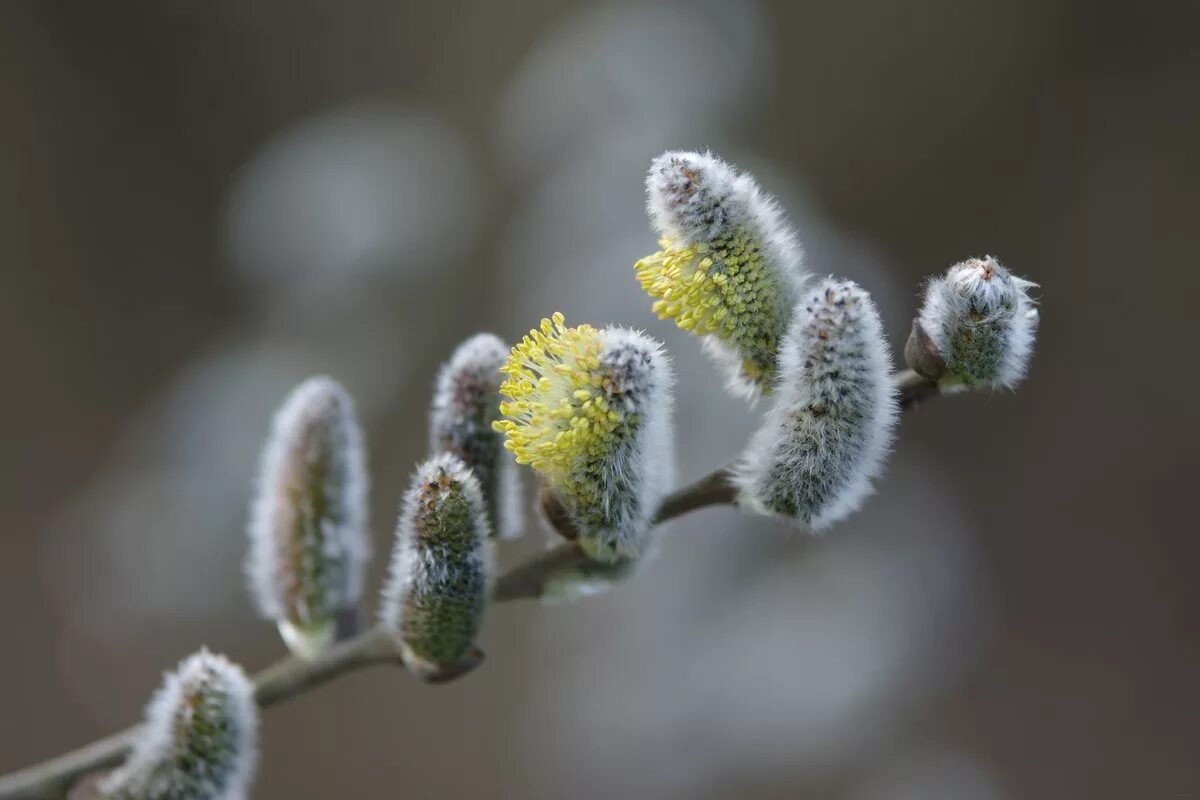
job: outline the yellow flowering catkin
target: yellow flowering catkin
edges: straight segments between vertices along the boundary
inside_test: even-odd
[[[506,436],[505,447],[514,453],[518,463],[531,465],[553,491],[580,534],[582,543],[594,557],[608,560],[636,555],[667,480],[670,462],[670,370],[659,344],[642,334],[617,328],[597,329],[589,325],[567,327],[563,315],[557,312],[517,343],[502,371],[507,377],[499,392],[508,399],[499,408],[506,419],[493,423]]]
[[[709,350],[730,373],[730,385],[740,394],[750,396],[771,391],[776,378],[779,346],[789,327],[795,297],[806,279],[800,267],[802,252],[776,203],[764,194],[750,176],[742,174],[710,154],[669,152],[654,160],[647,178],[648,208],[653,223],[661,235],[659,251],[636,262],[635,274],[644,291],[656,300],[651,308],[660,319],[672,319],[682,329],[704,337]]]

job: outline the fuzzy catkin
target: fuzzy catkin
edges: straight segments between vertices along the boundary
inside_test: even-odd
[[[877,310],[867,292],[852,282],[829,278],[797,305],[795,322],[784,343],[780,356],[781,378],[770,409],[735,468],[734,480],[739,489],[739,503],[759,512],[795,518],[815,530],[824,529],[858,509],[871,491],[871,481],[882,471],[899,412],[890,373],[890,357]]]
[[[253,777],[257,755],[258,710],[254,700],[253,688],[241,668],[221,656],[203,649],[182,662],[174,673],[168,674],[146,708],[145,723],[125,764],[106,777],[99,786],[101,797],[119,800],[246,800]]]
[[[500,371],[508,357],[508,347],[499,337],[488,333],[480,333],[464,341],[440,370],[435,387],[430,415],[430,455],[447,452],[459,457],[472,471],[480,485],[488,511],[493,535],[504,539],[518,537],[522,528],[518,475],[513,457],[504,448],[502,434],[494,429],[492,423],[499,419],[499,391],[503,376]]]
[[[518,463],[532,464],[567,515],[584,549],[595,559],[610,561],[637,557],[644,544],[655,509],[673,477],[671,367],[659,343],[641,333],[621,328],[566,327],[562,314],[555,314],[516,345],[504,370],[508,376],[501,392],[510,399],[500,407],[507,419],[495,425],[507,435],[505,446],[515,452]]]
[[[945,361],[946,375],[941,379],[944,386],[960,385],[1013,389],[1025,375],[1032,352],[1039,320],[1038,312],[1027,292],[1037,284],[1014,275],[993,256],[969,259],[951,267],[945,275],[932,279],[927,286],[918,321]]]
[[[420,465],[403,500],[396,532],[396,541],[380,612],[380,621],[400,642],[406,665],[420,674],[435,674],[452,668],[469,656],[487,604],[491,578],[491,553],[485,542],[491,532],[479,483],[459,457],[447,453],[436,456]]]
[[[250,544],[246,567],[250,588],[260,614],[276,622],[289,648],[302,657],[313,658],[333,639],[336,613],[358,603],[369,547],[366,531],[367,476],[362,438],[351,398],[337,382],[327,377],[314,377],[297,386],[277,412],[263,455],[248,531]]]
[[[672,318],[680,328],[704,337],[705,348],[727,375],[730,390],[749,399],[772,390],[777,374],[779,345],[789,326],[794,305],[809,277],[803,268],[803,250],[777,202],[762,191],[752,176],[739,172],[710,153],[670,151],[653,160],[646,179],[647,207],[652,224],[661,237],[661,250],[635,263],[636,275],[644,290],[657,300],[651,308],[661,319]]]

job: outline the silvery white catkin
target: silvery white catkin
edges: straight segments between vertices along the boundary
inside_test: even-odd
[[[932,279],[926,289],[918,321],[945,361],[946,374],[942,379],[943,385],[960,384],[1012,389],[1025,376],[1032,352],[1039,319],[1038,311],[1027,292],[1037,284],[1014,275],[993,256],[969,259],[951,267],[945,275]]]
[[[871,491],[871,481],[881,472],[892,439],[898,413],[888,351],[879,316],[869,294],[851,281],[827,279],[797,305],[795,321],[781,349],[781,376],[772,405],[735,468],[734,478],[739,490],[739,503],[758,512],[796,518],[816,531],[825,528],[858,509]]]
[[[634,267],[644,290],[657,300],[652,308],[660,318],[673,318],[680,327],[703,337],[706,349],[728,375],[730,390],[749,399],[771,391],[776,379],[778,348],[789,326],[793,307],[809,278],[803,267],[803,250],[777,202],[762,191],[752,176],[740,172],[710,153],[670,151],[653,160],[646,179],[648,213],[661,238],[660,251],[639,261]]]
[[[616,327],[597,329],[587,324],[568,328],[562,315],[556,313],[514,347],[505,371],[509,377],[500,390],[509,400],[500,407],[507,420],[496,425],[507,434],[506,446],[516,454],[518,463],[531,464],[564,510],[582,546],[593,559],[611,561],[637,557],[645,545],[656,507],[673,480],[672,397],[673,374],[661,344],[642,333]]]
[[[256,764],[258,715],[252,686],[241,668],[223,657],[203,649],[181,662],[176,671],[165,676],[164,683],[147,705],[144,724],[127,761],[99,784],[101,797],[117,800],[246,800]]]
[[[252,593],[261,615],[276,622],[288,647],[301,658],[314,658],[334,639],[337,613],[355,607],[361,595],[364,569],[369,555],[366,521],[367,476],[362,438],[350,395],[335,381],[327,377],[313,377],[294,389],[277,413],[263,455],[249,527],[250,546],[246,568]]]
[[[511,454],[503,448],[504,435],[494,429],[492,423],[499,419],[500,387],[503,377],[500,371],[508,356],[509,347],[494,334],[480,333],[464,341],[440,370],[435,386],[430,417],[430,455],[446,452],[455,454],[471,469],[482,489],[494,535],[505,539],[519,536],[522,526],[519,485],[516,465]]]
[[[473,646],[489,597],[492,570],[490,549],[486,545],[490,530],[480,486],[468,467],[457,457],[446,452],[419,465],[401,506],[389,575],[383,591],[380,621],[399,641],[405,663],[412,672],[426,678],[451,670],[472,657]]]

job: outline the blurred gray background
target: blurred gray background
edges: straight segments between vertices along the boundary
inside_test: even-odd
[[[967,256],[992,253],[1042,285],[1042,331],[1029,381],[1016,393],[940,400],[908,415],[886,480],[866,510],[819,542],[718,509],[675,522],[657,559],[621,592],[568,608],[515,604],[494,610],[484,640],[489,663],[461,683],[432,690],[388,669],[357,674],[266,714],[257,797],[820,798],[835,800],[1175,799],[1200,796],[1200,593],[1195,515],[1197,288],[1198,6],[1052,0],[889,2],[522,2],[10,2],[0,5],[0,553],[0,772],[26,765],[132,722],[163,671],[203,642],[256,670],[283,653],[273,629],[255,620],[240,575],[250,481],[272,409],[295,382],[316,371],[334,374],[355,394],[369,434],[375,550],[386,555],[397,499],[425,445],[425,408],[436,365],[468,334],[488,328],[511,340],[555,309],[574,322],[636,324],[666,341],[678,364],[680,478],[691,481],[738,451],[759,413],[725,397],[695,341],[654,318],[632,275],[632,261],[656,248],[642,209],[642,173],[661,149],[710,147],[755,174],[781,198],[805,239],[813,271],[852,276],[878,297],[895,347],[903,345],[921,278]],[[506,560],[542,546],[533,525]]]

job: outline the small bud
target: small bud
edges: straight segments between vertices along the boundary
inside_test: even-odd
[[[399,641],[405,665],[424,680],[435,681],[464,672],[483,658],[474,646],[490,590],[490,551],[484,542],[490,534],[483,497],[477,480],[459,458],[449,453],[438,455],[420,465],[403,500],[396,533],[396,541],[380,613],[381,622]]]
[[[243,800],[247,798],[255,767],[258,711],[252,686],[241,668],[222,657],[203,649],[181,662],[174,674],[170,672],[147,706],[144,725],[125,764],[102,780],[99,795],[114,800]]]
[[[939,352],[946,365],[946,374],[940,378],[944,387],[960,384],[972,387],[1014,388],[1026,374],[1038,324],[1038,312],[1027,291],[1037,285],[1014,275],[992,256],[981,259],[969,259],[951,267],[945,276],[935,278],[928,284],[918,321]]]
[[[644,290],[656,300],[651,309],[662,319],[673,318],[679,327],[703,337],[706,349],[730,376],[730,389],[747,398],[772,391],[776,376],[779,344],[788,329],[793,307],[808,278],[802,267],[803,251],[776,201],[764,193],[749,174],[741,174],[710,153],[668,152],[653,160],[646,180],[648,213],[660,236],[661,250],[635,263],[636,275]]]
[[[339,384],[326,377],[314,377],[297,386],[277,413],[262,458],[256,496],[249,525],[250,548],[245,569],[260,615],[276,622],[287,647],[301,658],[314,659],[334,639],[337,614],[355,606],[361,594],[363,572],[370,551],[366,533],[366,479],[365,456],[351,398]]]
[[[431,412],[431,454],[449,452],[459,457],[479,481],[487,507],[493,535],[503,538],[512,538],[520,535],[522,524],[517,469],[512,457],[503,447],[503,435],[492,427],[499,418],[499,390],[502,378],[500,370],[508,357],[508,347],[497,336],[481,333],[463,342],[440,371],[436,383]]]
[[[643,334],[619,328],[566,327],[564,317],[557,313],[517,344],[503,370],[508,376],[500,392],[510,399],[499,408],[508,419],[494,426],[508,435],[504,446],[514,452],[518,463],[532,465],[552,492],[579,536],[579,543],[592,558],[609,561],[636,557],[650,528],[652,515],[671,479],[673,465],[671,436],[672,376],[668,361],[659,344]]]
[[[781,379],[772,406],[736,467],[733,479],[739,489],[739,503],[760,512],[796,518],[815,530],[826,528],[856,510],[871,491],[871,480],[881,472],[899,414],[890,372],[890,359],[879,316],[869,294],[852,282],[829,278],[805,298],[796,308],[796,320],[784,343],[780,356]]]

